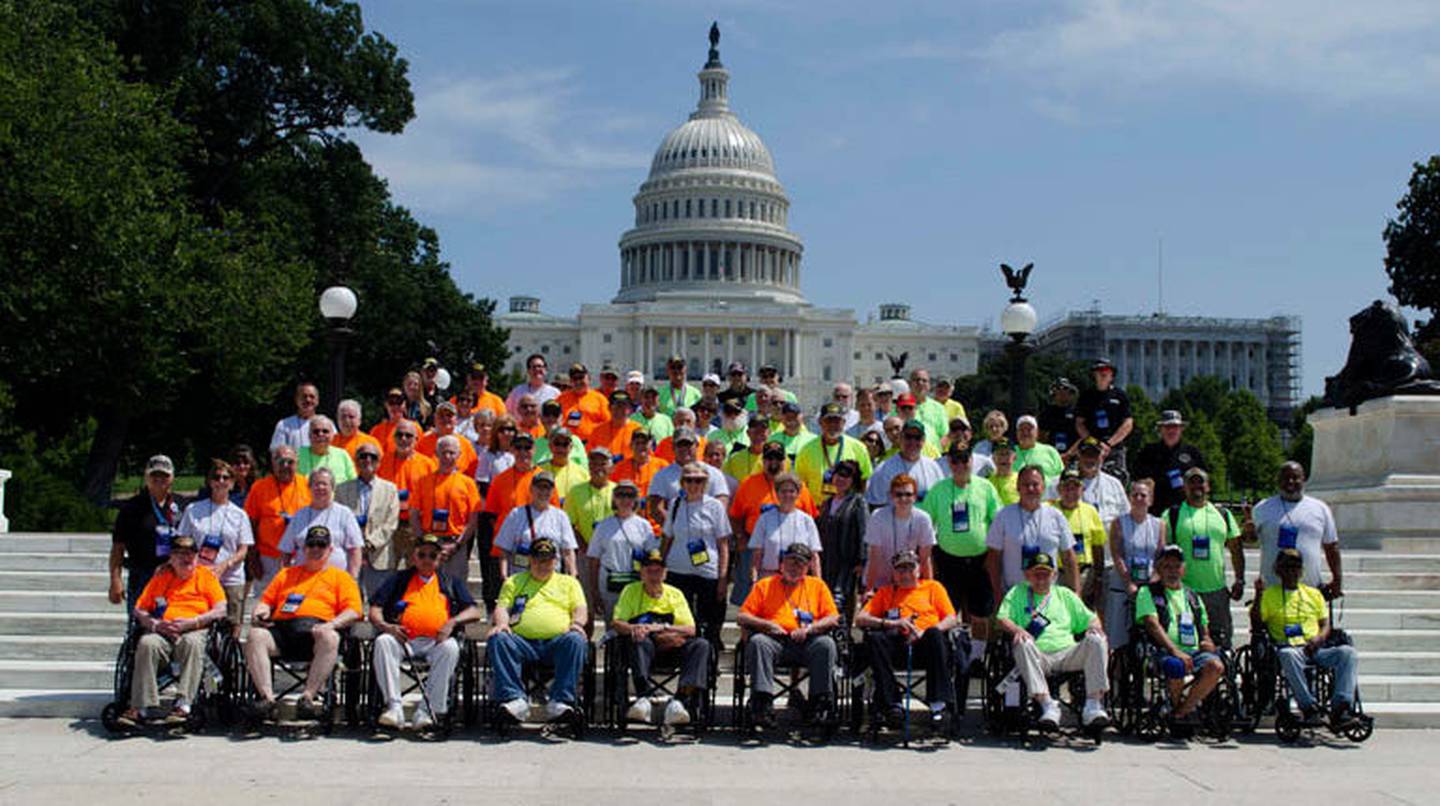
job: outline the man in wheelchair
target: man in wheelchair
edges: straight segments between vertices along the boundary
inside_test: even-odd
[[[919,579],[919,558],[915,551],[898,552],[891,560],[893,583],[877,589],[864,610],[856,615],[855,625],[866,631],[864,642],[874,679],[874,712],[882,715],[892,728],[901,726],[904,716],[899,704],[895,667],[899,663],[921,663],[926,672],[926,697],[930,710],[930,722],[937,735],[947,735],[955,708],[951,644],[948,635],[957,625],[957,614],[944,587],[933,579]]]
[[[777,688],[775,673],[777,664],[805,665],[809,674],[808,700],[811,704],[811,722],[820,723],[833,719],[837,712],[832,691],[838,654],[835,639],[828,634],[839,624],[839,614],[829,589],[820,577],[806,575],[814,554],[805,543],[792,543],[782,552],[780,571],[758,581],[750,590],[737,616],[737,623],[750,633],[744,652],[744,661],[753,691],[750,702],[754,726],[767,729],[775,726],[775,718],[772,706]]]
[[[1326,602],[1320,591],[1299,581],[1304,569],[1304,558],[1298,549],[1285,548],[1278,551],[1274,565],[1279,584],[1266,587],[1261,579],[1256,582],[1258,595],[1250,611],[1253,632],[1265,631],[1275,646],[1280,669],[1301,711],[1301,724],[1305,727],[1318,727],[1324,719],[1305,672],[1310,664],[1333,671],[1334,679],[1330,707],[1330,725],[1337,733],[1356,727],[1360,719],[1354,707],[1357,682],[1358,655],[1354,647],[1347,644],[1330,646],[1331,630]]]
[[[524,663],[549,663],[555,670],[544,713],[548,722],[576,720],[577,685],[588,650],[587,609],[582,586],[576,578],[556,571],[560,551],[554,539],[539,536],[530,543],[530,567],[504,581],[492,617],[492,626],[487,635],[487,656],[495,675],[494,694],[501,704],[500,715],[518,724],[527,718],[530,709],[523,678]]]
[[[665,583],[667,572],[665,555],[658,549],[650,549],[641,561],[641,580],[627,585],[622,591],[614,609],[610,625],[621,637],[623,650],[627,655],[636,695],[628,710],[627,718],[637,722],[650,722],[654,712],[652,666],[658,653],[680,656],[681,670],[677,698],[668,698],[664,707],[662,721],[667,726],[688,724],[700,706],[702,697],[708,685],[711,645],[707,640],[697,637],[695,621],[685,595],[677,588]]]
[[[268,585],[255,609],[245,652],[246,666],[259,700],[251,706],[253,718],[273,720],[277,706],[272,677],[271,658],[308,662],[308,671],[296,709],[300,719],[322,719],[322,708],[315,700],[327,686],[337,663],[342,633],[360,617],[363,605],[357,582],[345,571],[330,565],[331,534],[327,526],[313,525],[305,533],[302,563],[281,569]]]
[[[161,717],[167,722],[185,723],[195,701],[204,669],[206,629],[226,615],[226,597],[218,580],[208,568],[198,565],[196,540],[188,535],[177,535],[171,539],[169,561],[155,572],[137,600],[133,614],[138,629],[144,632],[136,644],[131,679],[130,707],[120,714],[117,722],[133,728],[155,714],[160,704],[158,670],[174,661],[181,667],[178,682],[180,692],[170,713]]]
[[[1195,592],[1184,585],[1184,551],[1173,543],[1161,551],[1157,563],[1160,580],[1151,584],[1137,594],[1135,608],[1137,624],[1142,626],[1149,640],[1149,651],[1166,678],[1174,718],[1178,721],[1187,721],[1219,683],[1226,669],[1209,635],[1207,614],[1203,602]],[[1185,694],[1185,680],[1193,674],[1195,681]]]
[[[376,631],[373,653],[376,682],[384,699],[385,707],[378,720],[380,725],[391,728],[403,728],[404,714],[400,684],[400,663],[405,657],[425,661],[429,666],[424,682],[425,702],[415,711],[411,727],[424,731],[448,713],[451,683],[461,652],[459,637],[463,637],[464,625],[479,621],[482,613],[467,588],[464,580],[449,576],[439,569],[439,559],[443,541],[438,535],[425,534],[413,548],[410,567],[390,577],[370,601],[369,618]]]
[[[1040,707],[1039,728],[1051,732],[1059,728],[1060,707],[1050,693],[1046,677],[1055,673],[1083,670],[1087,697],[1081,715],[1082,725],[1088,729],[1102,729],[1110,721],[1103,702],[1108,689],[1108,646],[1101,622],[1072,589],[1054,584],[1055,563],[1050,553],[1038,552],[1025,558],[1024,581],[1009,590],[997,611],[997,626],[1012,639],[1016,668],[1027,690]],[[1077,642],[1075,636],[1084,633],[1083,640]]]

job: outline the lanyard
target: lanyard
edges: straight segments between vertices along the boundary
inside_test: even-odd
[[[531,545],[537,540],[535,523],[532,511],[532,506],[529,504],[525,504],[525,511],[531,539]]]
[[[177,524],[170,519],[170,515],[174,507],[173,500],[167,495],[166,501],[163,507],[156,503],[155,499],[147,492],[146,494],[157,522],[157,525],[166,525],[172,528]]]
[[[1028,611],[1033,615],[1037,613],[1042,614],[1054,592],[1052,587],[1051,592],[1047,593],[1040,603],[1037,610],[1034,598],[1034,593],[1033,589],[1027,586]]]
[[[843,452],[843,436],[836,440],[835,449],[835,457],[832,459],[822,437],[821,442],[821,446],[822,457],[827,468],[833,468],[840,458]]]
[[[891,505],[890,517],[892,525],[891,538],[892,557],[900,551],[898,533],[898,523],[893,505]],[[913,534],[913,528],[915,516],[912,508],[912,513],[907,519],[907,532],[906,539],[907,545]]]

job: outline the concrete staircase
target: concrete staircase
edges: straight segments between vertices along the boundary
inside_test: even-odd
[[[113,664],[126,624],[122,606],[110,605],[105,595],[109,536],[58,534],[0,534],[0,716],[94,717],[111,698]],[[1346,551],[1346,596],[1336,613],[1338,625],[1351,632],[1362,654],[1361,686],[1367,709],[1382,727],[1440,727],[1440,541],[1412,541],[1383,550]],[[721,703],[729,704],[731,652],[722,658]],[[1239,642],[1246,639],[1248,619],[1238,605],[1234,612]],[[732,622],[725,630],[724,642],[733,647],[738,633]],[[980,696],[980,682],[974,682],[970,697]],[[1254,569],[1259,558],[1252,554],[1247,567]],[[483,625],[474,626],[471,635],[483,635]]]

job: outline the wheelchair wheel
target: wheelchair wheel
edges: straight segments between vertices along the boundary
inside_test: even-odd
[[[1277,710],[1275,725],[1276,736],[1284,743],[1294,743],[1299,739],[1303,729],[1302,725],[1297,716],[1286,707],[1282,707]]]
[[[1367,715],[1361,715],[1358,719],[1357,723],[1344,731],[1342,735],[1354,742],[1359,743],[1366,741],[1373,734],[1374,726],[1374,722],[1373,718]]]
[[[119,702],[111,702],[104,706],[100,716],[103,727],[112,734],[127,733],[129,728],[118,721],[126,706]]]
[[[1248,735],[1257,729],[1268,704],[1265,695],[1266,684],[1260,682],[1265,670],[1257,668],[1259,664],[1251,645],[1245,645],[1236,649],[1227,671],[1228,675],[1234,682],[1233,700],[1235,717],[1233,724],[1235,730]],[[1273,682],[1268,686],[1273,691]]]

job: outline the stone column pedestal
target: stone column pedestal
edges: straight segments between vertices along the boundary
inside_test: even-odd
[[[1305,492],[1324,500],[1332,507],[1343,544],[1400,548],[1404,538],[1440,538],[1440,396],[1395,396],[1363,402],[1352,417],[1348,409],[1324,409],[1311,414],[1308,420],[1315,432],[1311,477]]]

